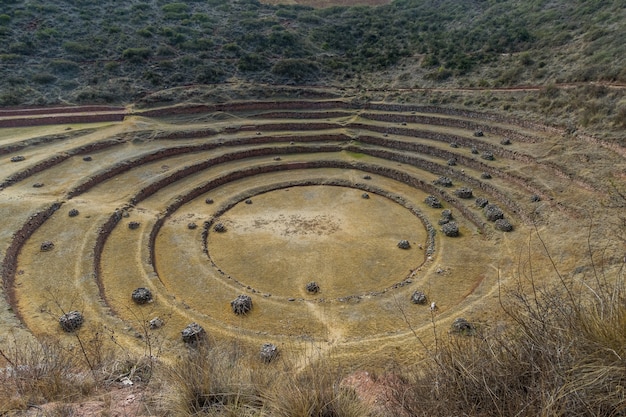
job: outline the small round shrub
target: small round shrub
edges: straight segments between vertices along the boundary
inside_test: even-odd
[[[213,204],[214,202],[214,200],[210,198],[207,198],[205,201],[206,204]]]
[[[189,228],[187,229],[193,230],[197,228],[197,224],[193,222],[189,222],[191,223],[188,223],[187,227]]]
[[[140,223],[135,221],[132,221],[128,223],[128,228],[132,230],[138,229],[140,227]]]
[[[458,148],[460,146],[455,142],[451,142],[450,145],[450,147],[454,148]]]
[[[500,142],[500,144],[507,146],[505,145],[511,145],[512,142],[507,138],[503,138]]]
[[[76,209],[72,209],[68,212],[68,216],[71,217],[75,217],[79,215],[79,211]]]
[[[537,202],[541,201],[541,197],[540,196],[535,194],[536,195],[531,196],[531,202]]]
[[[363,193],[362,196],[363,199],[369,199],[370,197],[368,193]]]
[[[35,183],[33,185],[34,188],[40,188],[44,186],[44,184],[39,182]]]
[[[481,157],[486,160],[493,160],[495,159],[494,154],[490,151],[484,151]]]
[[[18,156],[11,157],[10,161],[13,162],[20,162],[25,160],[26,159],[25,157],[21,155],[16,155]]]
[[[226,232],[227,230],[224,224],[222,223],[216,223],[213,229],[215,232],[222,233]]]
[[[452,158],[448,160],[447,161],[447,165],[450,166],[456,166],[457,162],[456,158]]]
[[[482,174],[481,172],[481,178],[484,179],[490,179],[492,178],[491,174],[487,172],[483,172]]]
[[[478,154],[479,152],[477,148],[476,147],[472,147],[471,149],[471,153],[474,154]]]
[[[251,199],[246,199],[245,202],[245,204],[251,204],[253,203]]]
[[[477,130],[472,134],[476,137],[483,137],[484,135],[483,131],[481,130]]]
[[[86,156],[82,158],[84,160],[82,161],[89,162],[93,160],[94,159],[90,156]]]

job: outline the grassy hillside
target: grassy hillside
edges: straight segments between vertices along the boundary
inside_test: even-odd
[[[262,4],[255,0],[218,0],[175,2],[160,0],[133,0],[122,2],[107,0],[0,0],[0,106],[8,106],[57,103],[126,102],[133,101],[149,92],[174,86],[242,81],[275,84],[339,84],[356,87],[372,82],[377,86],[426,87],[442,85],[484,87],[599,81],[624,84],[626,80],[626,8],[620,0],[602,2],[554,0],[532,1],[443,1],[402,0],[374,8],[366,7],[315,9],[303,6],[275,6]]]

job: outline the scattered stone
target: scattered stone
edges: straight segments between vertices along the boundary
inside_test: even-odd
[[[259,135],[261,135],[261,133],[262,132],[258,131],[256,133],[257,137]]]
[[[191,223],[188,223],[187,227],[189,228],[187,229],[193,230],[197,228],[197,224],[193,222],[189,222]]]
[[[215,232],[222,233],[226,232],[227,229],[223,223],[217,223],[214,227],[213,229]]]
[[[477,148],[476,147],[472,147],[471,149],[471,153],[474,154],[478,154],[479,152]]]
[[[85,161],[87,162],[92,161],[92,157],[90,156],[86,156],[82,158],[84,162]]]
[[[494,160],[495,158],[492,152],[490,151],[484,151],[481,157],[486,160]]]
[[[50,251],[54,249],[54,243],[51,241],[43,241],[40,246],[40,250],[43,252]]]
[[[502,218],[495,221],[495,225],[496,229],[497,229],[504,232],[509,232],[513,230],[513,226],[512,225],[507,219],[503,218]]]
[[[363,193],[362,196],[363,199],[369,199],[370,197],[368,193]]]
[[[252,200],[250,199],[246,199],[245,202],[245,204],[252,204]]]
[[[68,212],[68,216],[71,217],[75,217],[79,215],[79,211],[76,209],[72,209]]]
[[[213,204],[214,202],[214,200],[210,198],[207,198],[205,201],[206,204]]]
[[[135,221],[132,221],[128,223],[128,228],[132,230],[138,229],[140,225],[140,223]]]
[[[10,161],[13,162],[20,162],[25,160],[26,159],[25,157],[21,155],[16,155],[18,156],[11,157]]]
[[[34,188],[40,188],[44,186],[44,184],[39,182],[35,183],[33,185]]]
[[[363,179],[367,180],[371,180],[373,178],[369,175],[365,175],[364,177],[363,175]]]
[[[535,194],[536,195],[531,196],[531,202],[537,202],[541,201],[541,197],[540,196]]]
[[[463,187],[454,191],[454,193],[457,197],[465,199],[469,199],[473,197],[473,191],[471,188]]]
[[[507,138],[503,138],[500,142],[501,145],[511,145],[512,142]]]
[[[273,160],[276,161],[280,161],[281,159],[281,158],[277,156],[278,157],[274,157]]]
[[[453,221],[450,221],[442,226],[442,231],[446,236],[451,237],[456,237],[459,235],[459,231],[457,223]]]
[[[397,245],[398,248],[403,249],[410,249],[411,246],[409,241],[407,240],[400,240]]]
[[[64,314],[59,318],[59,323],[61,327],[64,331],[69,333],[78,330],[82,325],[84,321],[84,317],[80,312],[76,311],[71,311]]]
[[[484,179],[490,179],[492,178],[491,174],[487,172],[483,172],[482,174],[481,172],[481,178]]]
[[[411,298],[411,302],[414,304],[424,304],[427,302],[427,298],[425,294],[420,291],[416,291],[412,294]]]
[[[480,208],[484,208],[487,204],[489,204],[488,200],[482,197],[478,197],[475,201],[476,206]]]
[[[477,130],[472,134],[476,137],[483,137],[484,135],[483,131],[481,130]]]
[[[456,158],[452,158],[448,160],[447,163],[448,166],[454,166],[458,163],[457,162]]]
[[[454,148],[458,148],[459,147],[457,143],[456,142],[452,142],[451,144],[450,142],[450,147]]]
[[[231,305],[232,309],[235,314],[240,315],[247,314],[252,308],[252,300],[250,296],[244,295],[239,295],[235,300],[231,301]]]
[[[428,195],[424,202],[429,206],[433,208],[442,208],[442,204],[441,203],[435,196],[431,195]]]
[[[139,287],[133,291],[131,296],[134,302],[138,304],[144,304],[152,302],[153,298],[151,291],[147,288],[143,287]]]
[[[438,178],[438,179],[434,181],[434,184],[445,187],[451,187],[453,184],[451,179],[447,177],[443,176],[442,176]]]
[[[278,355],[278,350],[277,346],[271,343],[264,343],[261,348],[260,353],[260,359],[265,363],[269,363],[273,361]]]
[[[503,219],[504,218],[504,214],[502,210],[497,206],[493,204],[489,204],[485,206],[484,211],[485,215],[489,221],[494,221],[494,222],[499,219]]]
[[[154,330],[163,327],[164,323],[164,321],[158,317],[155,317],[149,321],[149,325],[150,329]]]
[[[206,331],[197,323],[193,322],[188,325],[183,329],[181,333],[183,342],[192,345],[197,343],[201,341],[206,338]]]
[[[459,318],[455,319],[451,326],[451,331],[454,333],[466,334],[467,335],[472,334],[474,330],[474,326],[465,319],[463,318]]]
[[[295,143],[296,142],[292,141],[291,140],[290,145],[294,145]]]
[[[319,292],[320,290],[320,288],[318,284],[314,281],[313,281],[306,284],[306,288],[307,292],[315,294]]]

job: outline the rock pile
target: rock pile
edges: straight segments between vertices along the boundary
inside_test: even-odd
[[[463,187],[454,191],[454,193],[457,197],[465,199],[469,199],[473,197],[473,191],[471,188]]]
[[[231,306],[234,313],[238,315],[243,315],[248,313],[252,308],[252,300],[250,296],[244,295],[239,295],[235,300],[231,301]]]
[[[273,361],[278,355],[278,350],[277,346],[271,343],[266,343],[262,345],[260,352],[260,357],[261,361],[265,363],[269,363]]]
[[[424,304],[427,302],[427,298],[425,294],[422,292],[417,290],[412,294],[411,298],[411,302],[414,304]]]
[[[71,311],[64,314],[59,318],[59,323],[61,327],[64,331],[69,333],[78,330],[82,325],[84,321],[84,317],[80,312],[76,311]]]
[[[433,208],[441,208],[442,206],[441,202],[435,196],[431,195],[428,195],[424,201],[427,205]]]
[[[131,296],[133,301],[138,304],[143,304],[150,303],[153,299],[152,293],[151,292],[148,288],[140,287],[139,287],[132,292]]]
[[[318,293],[320,290],[320,288],[318,284],[314,281],[313,281],[306,284],[306,288],[307,292],[314,294]]]
[[[188,325],[182,330],[181,334],[183,342],[192,345],[197,343],[206,338],[206,331],[197,323],[193,322]]]
[[[51,241],[43,241],[40,246],[40,250],[44,252],[46,251],[50,251],[54,249],[54,243]]]
[[[408,240],[400,240],[397,245],[399,249],[410,249],[411,246]]]

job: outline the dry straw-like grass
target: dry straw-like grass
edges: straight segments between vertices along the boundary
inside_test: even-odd
[[[516,287],[501,294],[501,306],[510,320],[506,326],[479,326],[473,336],[453,334],[440,338],[436,348],[415,372],[404,373],[404,381],[395,387],[396,398],[410,416],[626,416],[626,291],[623,267],[608,274],[597,270],[592,261],[591,279],[572,279],[561,274],[541,240],[537,235],[553,268],[557,284],[540,285],[544,280],[535,276],[530,258],[525,265],[521,265]]]

